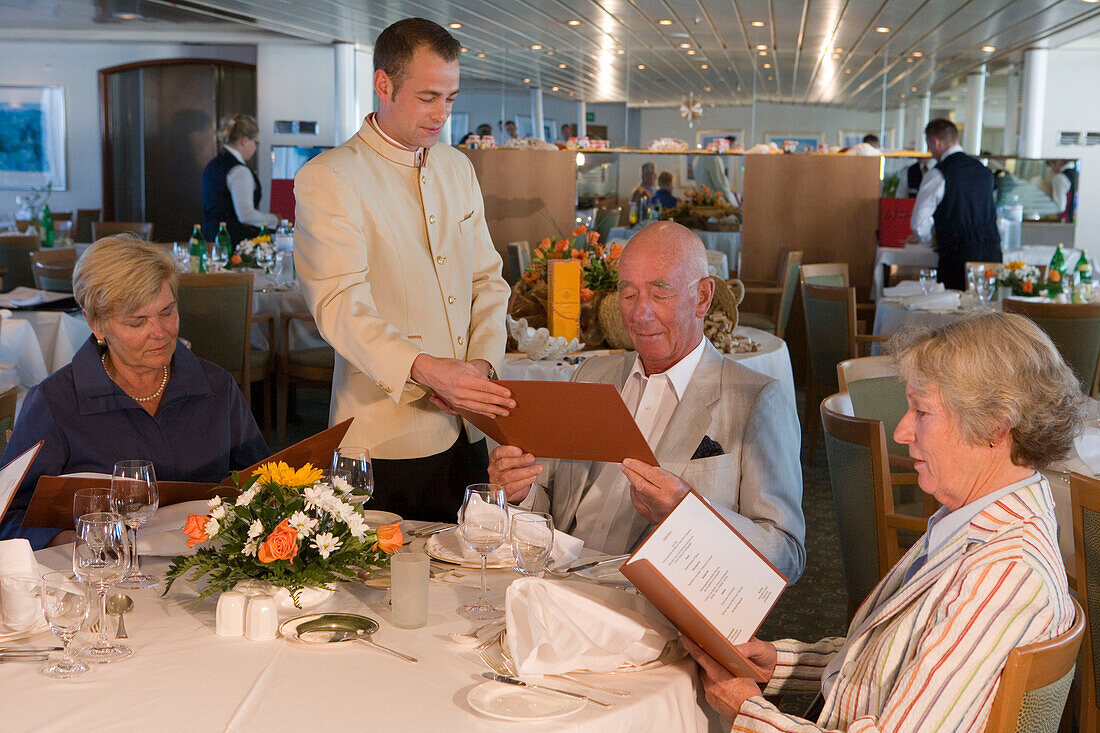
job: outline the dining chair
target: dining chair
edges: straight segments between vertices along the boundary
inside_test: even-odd
[[[892,287],[903,281],[919,281],[919,274],[921,269],[925,269],[917,265],[889,264],[883,262],[883,287]]]
[[[1009,654],[1002,672],[985,729],[986,733],[1044,733],[1057,731],[1066,707],[1066,702],[1074,677],[1078,653],[1085,635],[1085,613],[1077,599],[1071,599],[1075,612],[1074,622],[1066,632],[1056,637],[1013,649]],[[1080,727],[1081,731],[1095,731],[1096,727]]]
[[[54,222],[72,222],[72,212],[51,212],[51,217]]]
[[[19,286],[34,287],[35,281],[30,258],[30,254],[40,250],[40,241],[37,234],[29,235],[10,235],[0,236],[0,266],[7,267],[7,273],[3,282],[3,292],[7,292]]]
[[[820,263],[803,264],[799,274],[799,283],[848,288],[850,284],[848,262],[828,262]],[[876,304],[867,302],[856,302],[857,328],[861,328],[863,332],[867,332],[865,326],[867,322],[873,323]]]
[[[32,272],[35,283],[34,287],[43,290],[72,293],[72,275],[77,259],[76,248],[67,247],[39,250],[31,253]]]
[[[252,312],[253,294],[253,275],[247,272],[221,272],[211,274],[181,273],[178,295],[180,322],[180,336],[190,342],[193,353],[218,365],[230,372],[242,390],[246,403],[251,407],[251,387],[254,382],[262,382],[264,399],[264,433],[270,435],[271,385],[275,365],[274,348],[275,340],[273,316],[269,313],[254,317]],[[252,350],[250,343],[251,325],[267,322],[269,350]]]
[[[1100,389],[1100,303],[1064,304],[1028,301],[1012,298],[1004,298],[1001,306],[1005,312],[1021,314],[1031,319],[1049,336],[1068,365],[1073,369],[1084,392],[1095,397]]]
[[[770,283],[765,281],[742,281],[745,286],[745,294],[761,294],[772,297],[772,312],[768,314],[742,311],[739,315],[739,324],[774,333],[778,338],[783,338],[792,308],[803,252],[796,250],[789,250],[781,258],[776,280]]]
[[[1100,479],[1071,472],[1070,479],[1071,509],[1074,540],[1074,567],[1077,595],[1084,605],[1086,630],[1080,656],[1077,714],[1078,729],[1082,731],[1100,731],[1100,541]]]
[[[622,206],[598,211],[596,219],[595,229],[599,235],[599,242],[607,244],[610,235],[610,231],[617,225],[621,217]]]
[[[92,223],[102,221],[102,209],[77,209],[72,233],[73,241],[80,242],[90,242],[94,241],[91,227]]]
[[[91,226],[92,241],[98,241],[100,238],[122,234],[133,234],[146,241],[152,241],[153,224],[149,222],[118,222],[92,221]]]
[[[808,448],[807,462],[812,466],[816,449],[818,425],[816,407],[825,396],[839,390],[837,366],[841,361],[859,357],[863,345],[887,340],[885,337],[871,336],[857,333],[855,299],[855,289],[851,287],[837,287],[804,283],[801,285],[809,355],[804,414]]]
[[[825,399],[820,405],[835,512],[838,524],[841,556],[849,602],[849,621],[869,593],[900,559],[903,553],[899,532],[922,533],[928,528],[926,518],[897,512],[882,421],[845,415],[841,406],[846,395],[836,393]]]
[[[517,280],[522,279],[524,273],[531,263],[531,248],[528,240],[522,240],[508,243],[507,247],[509,262]]]
[[[295,320],[305,321],[311,324],[315,321],[309,313],[284,312],[281,317],[281,345],[276,375],[277,379],[276,396],[276,422],[277,440],[280,445],[285,442],[289,389],[292,383],[296,386],[314,387],[331,389],[334,371],[335,350],[330,346],[295,349],[290,349],[290,323]]]

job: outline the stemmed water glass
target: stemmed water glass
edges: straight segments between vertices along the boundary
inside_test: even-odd
[[[210,259],[215,267],[215,271],[221,271],[225,269],[228,263],[230,255],[228,247],[221,243],[215,241],[211,243],[210,255]]]
[[[931,294],[935,289],[937,281],[937,272],[936,268],[925,268],[920,270],[919,275],[919,282],[921,289],[924,294]]]
[[[495,484],[473,484],[466,488],[464,500],[459,513],[459,524],[463,538],[467,545],[481,556],[481,589],[478,599],[472,604],[460,607],[457,612],[462,616],[472,620],[490,620],[503,614],[503,608],[488,601],[486,580],[488,555],[504,544],[508,536],[507,498],[503,487]]]
[[[980,271],[977,278],[976,287],[978,297],[980,305],[987,306],[990,304],[996,291],[997,285],[996,279],[992,275],[992,271]]]
[[[89,514],[115,511],[113,504],[113,491],[109,488],[88,488],[78,490],[74,493],[73,514],[74,527],[80,517]]]
[[[525,576],[541,577],[549,562],[552,550],[554,529],[551,515],[537,512],[519,512],[512,516],[510,529],[511,545],[515,560],[514,569]]]
[[[86,621],[89,607],[88,598],[84,591],[65,574],[60,572],[48,572],[42,578],[40,598],[44,614],[52,630],[63,642],[63,653],[59,661],[42,669],[43,673],[52,678],[71,678],[90,671],[90,666],[72,656],[70,650],[71,643]]]
[[[159,578],[141,573],[137,544],[139,528],[154,514],[159,504],[159,493],[153,465],[149,460],[128,460],[115,463],[112,480],[113,501],[111,510],[121,516],[123,521],[132,533],[132,538],[129,544],[131,554],[129,563],[131,571],[116,585],[126,588],[152,588],[159,584]]]
[[[125,575],[128,568],[128,550],[125,530],[120,516],[113,513],[93,513],[84,515],[77,521],[76,536],[73,552],[73,568],[76,575],[87,587],[95,589],[99,598],[99,633],[96,643],[82,650],[77,656],[86,661],[104,663],[125,659],[132,654],[132,650],[124,645],[111,643],[107,637],[106,597],[108,589]]]
[[[353,502],[364,503],[372,497],[374,484],[372,466],[369,452],[366,448],[346,446],[337,448],[334,452],[331,470],[331,475],[333,479],[338,477],[347,483],[351,492],[343,498]]]

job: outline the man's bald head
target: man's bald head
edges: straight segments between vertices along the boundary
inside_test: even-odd
[[[682,272],[689,282],[696,281],[708,275],[708,264],[705,246],[700,238],[688,228],[674,222],[665,221],[651,224],[645,227],[632,237],[624,248],[620,262],[626,262],[628,258],[637,256],[654,257],[666,263],[669,273]]]

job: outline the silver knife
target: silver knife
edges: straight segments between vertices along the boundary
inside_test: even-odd
[[[48,661],[49,655],[43,653],[38,654],[18,654],[16,655],[0,654],[0,663],[15,662]]]
[[[493,672],[485,672],[481,675],[487,679],[507,684],[530,688],[537,690],[559,694],[579,699],[605,707],[613,707],[615,704],[600,701],[585,695],[555,688],[529,683],[518,679],[497,674]]]
[[[0,655],[9,654],[22,654],[29,653],[33,654],[46,653],[56,651],[62,651],[64,647],[58,646],[52,646],[48,647],[0,647]]]
[[[606,557],[579,565],[571,566],[564,571],[567,573],[572,573],[578,571],[621,560],[624,560],[630,557],[630,555],[618,555],[610,557]]]

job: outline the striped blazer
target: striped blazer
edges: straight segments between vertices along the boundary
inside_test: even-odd
[[[781,713],[760,695],[744,702],[732,726],[732,731],[800,732],[817,730],[955,732],[984,730],[1007,655],[1013,648],[1056,636],[1070,628],[1075,616],[1056,539],[1053,499],[1045,479],[1015,491],[988,507],[954,535],[906,584],[902,579],[920,552],[921,542],[912,548],[876,587],[859,608],[848,631],[853,640],[816,724]],[[778,656],[776,670],[764,694],[820,690],[822,671],[846,641],[835,637],[810,645],[791,640],[776,641]]]

